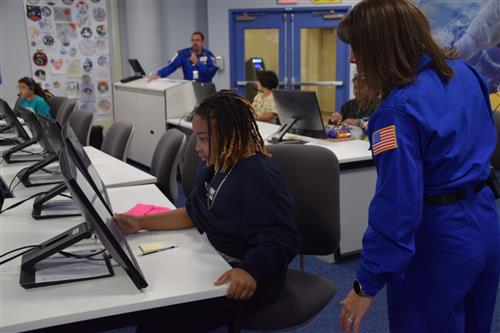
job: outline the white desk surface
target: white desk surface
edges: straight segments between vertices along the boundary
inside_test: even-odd
[[[308,145],[314,145],[324,147],[335,153],[340,163],[346,163],[372,160],[372,155],[369,149],[369,141],[358,140],[338,141],[335,142],[308,137],[295,135],[288,135],[287,138],[295,138],[306,141]],[[257,121],[260,133],[263,139],[266,140],[279,129],[279,125]],[[174,119],[167,119],[167,123],[173,125],[188,129],[192,129],[192,123],[183,119],[176,118]]]
[[[115,87],[126,88],[130,88],[143,90],[156,91],[164,91],[169,88],[183,84],[191,81],[181,80],[174,80],[165,78],[149,81],[148,78],[140,78],[142,79],[135,80],[127,83],[117,82],[113,83]]]
[[[230,267],[218,254],[205,243],[195,229],[165,232],[144,232],[126,236],[149,286],[141,292],[134,285],[121,267],[114,267],[115,276],[107,278],[25,290],[19,284],[20,258],[0,266],[0,319],[0,332],[25,331],[91,319],[217,297],[225,295],[228,285],[216,287],[212,283]],[[40,243],[81,222],[81,217],[36,221],[29,216],[31,205],[27,204],[5,213],[0,218],[0,249],[2,253],[21,246]],[[119,210],[126,210],[137,202],[148,203],[166,206],[173,206],[159,190],[150,185],[146,185],[125,189],[114,189],[109,191],[112,206]],[[179,244],[179,248],[143,257],[138,256],[138,245],[157,241],[173,244]],[[130,199],[132,192],[136,198]]]

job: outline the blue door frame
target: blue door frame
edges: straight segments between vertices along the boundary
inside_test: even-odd
[[[236,83],[244,80],[245,75],[244,60],[244,30],[249,29],[262,29],[275,28],[279,29],[279,49],[280,72],[278,75],[288,88],[294,88],[294,82],[300,82],[300,29],[307,28],[336,28],[341,19],[324,20],[323,15],[317,13],[328,12],[335,14],[345,15],[351,7],[347,6],[339,6],[337,7],[306,7],[294,8],[234,9],[229,11],[230,57],[230,85],[233,89],[238,87]],[[336,75],[337,81],[343,81],[344,85],[336,87],[336,103],[337,109],[349,99],[349,80],[350,76],[349,53],[349,46],[337,38],[336,45]],[[243,15],[246,13],[255,18],[251,21],[236,21],[236,17]],[[243,91],[238,89],[239,93]]]

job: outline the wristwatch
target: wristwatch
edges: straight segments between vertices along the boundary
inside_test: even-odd
[[[353,284],[353,288],[356,294],[362,297],[370,297],[364,291],[359,281],[357,280],[355,280]]]

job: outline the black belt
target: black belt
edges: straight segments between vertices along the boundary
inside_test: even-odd
[[[457,202],[466,198],[466,190],[460,190],[452,192],[446,194],[435,196],[428,196],[424,197],[424,203],[431,205],[444,205],[453,204]],[[479,183],[474,186],[474,191],[477,193],[481,191],[488,183],[484,181]]]

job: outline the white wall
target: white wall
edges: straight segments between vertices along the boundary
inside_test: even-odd
[[[0,98],[5,99],[12,107],[17,97],[17,80],[24,76],[31,76],[31,65],[27,37],[26,25],[24,13],[23,2],[18,0],[2,0],[0,3],[0,70],[2,78],[2,82],[0,85]]]
[[[315,7],[310,1],[303,1],[293,5],[278,5],[276,0],[262,0],[258,1],[252,0],[235,0],[231,1],[221,0],[207,0],[208,16],[208,28],[210,39],[210,49],[214,54],[223,56],[225,61],[225,70],[217,74],[214,80],[217,89],[226,89],[230,88],[229,61],[229,9],[235,9],[258,8],[277,8],[300,7]],[[359,0],[344,0],[339,6],[352,6],[359,2]],[[351,73],[355,70],[351,67]],[[351,95],[352,97],[352,88]]]

